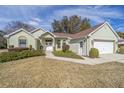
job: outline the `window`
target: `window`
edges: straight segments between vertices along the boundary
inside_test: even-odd
[[[45,39],[46,45],[47,47],[47,45],[52,46],[52,40],[47,39],[46,41]]]
[[[83,47],[83,42],[81,41],[80,43],[80,47]]]
[[[63,45],[66,45],[66,40],[63,40]]]
[[[59,44],[61,44],[59,39],[58,41],[57,39],[57,48],[61,48],[61,45]]]
[[[21,36],[21,38],[20,36],[18,41],[19,43],[19,47],[26,47],[27,42],[26,38]]]

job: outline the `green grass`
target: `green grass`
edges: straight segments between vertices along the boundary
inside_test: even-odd
[[[76,54],[71,51],[65,51],[67,52],[59,51],[55,51],[52,53],[56,56],[63,57],[73,58],[80,59],[84,59],[82,57]]]

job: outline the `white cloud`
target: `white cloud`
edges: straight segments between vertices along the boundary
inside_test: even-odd
[[[39,18],[33,18],[30,20],[37,22],[41,22],[44,21]]]
[[[117,31],[124,31],[124,27],[120,27],[115,30]]]
[[[87,7],[88,6],[84,6],[82,7],[75,8],[71,8],[60,10],[56,10],[52,16],[51,15],[51,19],[59,19],[63,17],[61,16],[67,16],[78,15],[82,17],[82,18],[86,17],[97,23],[105,21],[105,18],[111,18],[116,19],[116,18],[120,19],[124,19],[124,15],[118,11],[113,11],[112,8],[107,7],[103,6],[93,6],[95,7],[91,6]]]
[[[31,20],[29,21],[25,22],[31,25],[36,26],[36,27],[39,26],[39,23]]]
[[[119,24],[121,25],[116,25],[115,29],[117,30],[115,31],[124,31],[124,24]]]

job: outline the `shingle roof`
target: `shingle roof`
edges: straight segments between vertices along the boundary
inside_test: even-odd
[[[29,32],[30,32],[36,29],[37,28],[29,28],[19,27],[21,28],[17,28],[7,31],[7,34],[9,34],[17,30],[22,28]]]
[[[102,24],[99,24],[93,27],[79,32],[74,34],[60,33],[54,32],[52,33],[58,37],[61,37],[66,38],[64,37],[69,37],[73,39],[75,39],[83,37],[88,35],[92,32],[99,27],[105,23],[100,23]]]

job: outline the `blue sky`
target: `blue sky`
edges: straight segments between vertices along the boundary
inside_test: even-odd
[[[28,6],[16,6],[10,5],[12,6],[0,6],[0,29],[3,29],[8,22],[15,21],[20,21],[33,25],[37,27],[41,27],[49,31],[51,28],[52,30],[51,24],[53,21],[53,19],[60,19],[64,16],[68,16],[77,15],[82,17],[83,18],[87,17],[88,18],[91,20],[92,25],[95,25],[101,23],[105,21],[108,21],[113,27],[116,31],[123,31],[124,33],[124,6],[118,6],[120,5],[112,6],[88,6],[84,5],[76,6],[72,5],[74,6],[68,5],[56,5],[49,6],[51,5],[45,6],[47,5],[35,6],[36,5]]]

